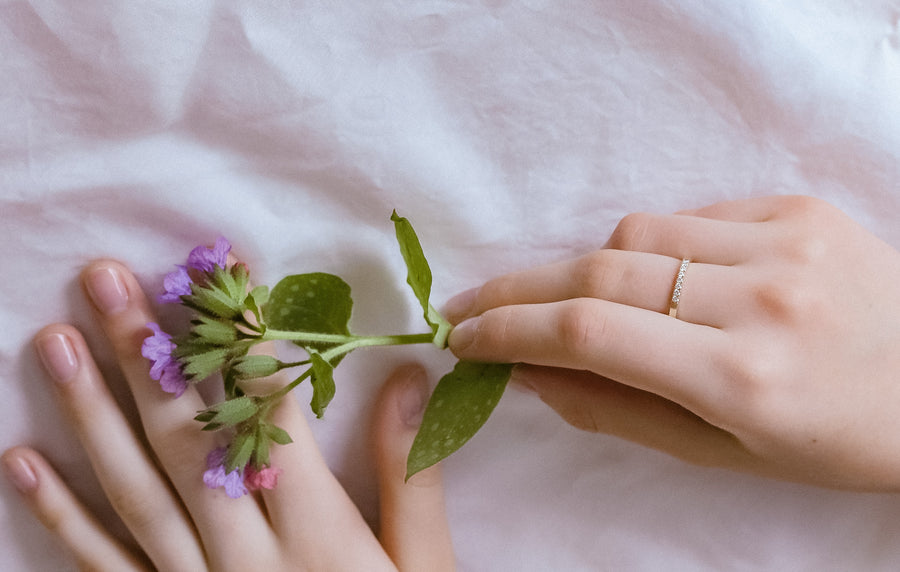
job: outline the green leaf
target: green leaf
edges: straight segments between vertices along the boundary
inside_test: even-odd
[[[255,449],[252,456],[253,463],[255,468],[259,469],[270,464],[270,439],[268,439],[262,424],[257,427],[255,440],[256,440]]]
[[[244,263],[235,263],[227,272],[233,280],[234,285],[233,290],[228,291],[236,302],[242,304],[248,295],[249,275],[249,267]]]
[[[256,442],[256,438],[255,431],[250,431],[237,434],[228,448],[225,461],[225,472],[229,473],[236,469],[244,467],[248,463],[255,448]]]
[[[325,273],[309,273],[285,277],[272,289],[264,311],[265,321],[270,329],[329,334],[349,335],[349,322],[352,311],[352,300],[349,286],[340,277]],[[313,343],[297,343],[307,349],[311,348],[322,351],[334,345],[329,343]]]
[[[460,448],[481,428],[501,398],[512,371],[513,364],[491,364],[461,361],[457,363],[452,372],[445,375],[438,383],[426,407],[422,422],[407,459],[407,480],[416,473],[435,464]]]
[[[212,420],[218,413],[212,409],[208,409],[203,411],[194,417],[195,420],[201,422],[208,422]]]
[[[227,400],[207,409],[195,416],[195,420],[203,422],[208,422],[223,425],[233,426],[249,419],[258,412],[258,405],[255,400],[247,396],[243,396],[236,398]]]
[[[202,352],[178,357],[179,361],[184,364],[183,372],[187,377],[202,380],[208,377],[220,369],[224,365],[229,353],[229,348],[218,348],[214,347]]]
[[[262,285],[252,289],[245,301],[247,307],[256,317],[261,328],[265,329],[265,325],[262,314],[262,309],[268,301],[269,295],[269,290],[268,286]]]
[[[313,395],[310,405],[317,418],[321,418],[324,414],[326,408],[335,395],[335,385],[333,377],[334,366],[327,361],[316,351],[312,351],[310,354],[312,370],[312,376],[311,381],[313,388]]]
[[[289,434],[283,429],[274,425],[266,425],[265,428],[266,434],[271,441],[281,445],[286,445],[292,443],[293,441]]]
[[[199,312],[220,318],[231,319],[238,317],[241,313],[242,309],[241,304],[235,301],[229,294],[212,283],[202,286],[195,283],[191,285],[192,295],[182,296],[183,304]]]
[[[201,314],[197,319],[192,321],[193,325],[192,332],[199,338],[201,343],[205,343],[213,345],[225,345],[229,344],[237,339],[237,331],[234,326],[234,322],[230,320],[218,320]]]
[[[231,300],[239,302],[242,300],[245,293],[240,291],[238,284],[233,275],[228,271],[217,265],[210,279],[210,284],[217,288],[226,294]]]
[[[405,218],[399,216],[395,210],[392,214],[391,219],[395,224],[396,237],[407,268],[407,280],[424,311],[424,317],[435,335],[434,344],[441,348],[446,347],[446,342],[450,332],[451,326],[429,302],[432,284],[432,274],[419,240],[410,222]]]

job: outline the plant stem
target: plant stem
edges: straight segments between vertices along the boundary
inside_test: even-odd
[[[289,393],[303,381],[312,375],[312,368],[309,368],[295,380],[281,388],[281,389],[267,396],[269,400],[269,406],[265,410],[265,414],[260,417],[264,419],[268,416],[268,408],[278,403],[278,401]]]
[[[286,340],[308,344],[329,343],[335,345],[321,353],[322,358],[329,362],[335,358],[361,347],[401,345],[424,343],[432,343],[434,339],[434,333],[410,334],[379,336],[363,336],[287,331],[283,330],[267,329],[264,334],[255,340],[260,341]],[[295,380],[268,396],[269,404],[261,414],[261,418],[266,418],[269,408],[275,404],[306,379],[312,375],[311,367]],[[292,366],[305,364],[309,361],[305,361],[287,365]]]
[[[421,343],[431,343],[434,337],[432,333],[394,335],[382,336],[363,336],[306,332],[299,332],[282,330],[269,329],[258,339],[263,341],[276,340],[287,340],[295,342],[313,344],[320,343],[346,345],[350,345],[349,351],[358,347],[414,344]]]

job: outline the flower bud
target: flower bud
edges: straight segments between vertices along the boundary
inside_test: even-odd
[[[237,359],[232,365],[231,369],[238,379],[250,379],[270,376],[282,369],[283,365],[279,360],[271,356],[263,355],[248,355]]]

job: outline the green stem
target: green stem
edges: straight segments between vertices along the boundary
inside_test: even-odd
[[[322,358],[329,362],[335,358],[361,347],[401,345],[424,343],[432,343],[434,339],[434,333],[410,334],[379,336],[363,336],[287,331],[283,330],[267,329],[263,335],[257,338],[255,342],[263,341],[284,340],[310,344],[321,343],[336,344],[321,353]],[[259,416],[264,419],[268,414],[268,409],[275,404],[306,379],[312,375],[311,367],[296,379],[279,390],[267,396],[268,404]],[[291,366],[304,364],[309,362],[305,361],[287,365]]]
[[[414,344],[421,343],[431,343],[434,337],[432,333],[394,335],[382,336],[362,336],[308,332],[302,332],[268,329],[259,339],[260,341],[283,340],[311,344],[324,343],[329,344],[350,345],[349,351],[358,347]]]
[[[310,367],[296,379],[275,392],[266,396],[270,403],[269,407],[278,403],[278,401],[286,395],[306,379],[312,375],[312,368]],[[267,408],[264,415],[260,416],[264,419],[268,413],[268,408]]]

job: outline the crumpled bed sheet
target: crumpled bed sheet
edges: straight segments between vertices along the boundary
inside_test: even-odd
[[[342,275],[355,292],[354,330],[364,332],[418,331],[420,316],[406,284],[389,217],[393,208],[413,220],[433,268],[435,303],[500,273],[576,256],[601,246],[620,218],[633,211],[669,212],[724,200],[777,193],[802,193],[830,200],[897,248],[900,243],[900,3],[893,1],[805,0],[796,2],[627,0],[584,2],[513,1],[329,2],[0,0],[0,221],[2,252],[0,364],[2,447],[25,442],[40,449],[104,519],[111,516],[87,461],[63,420],[28,341],[40,326],[60,319],[79,325],[96,348],[104,347],[75,279],[89,259],[108,255],[130,264],[150,292],[191,247],[226,234],[260,282],[272,284],[286,274],[320,270]],[[480,434],[445,463],[448,509],[461,571],[545,571],[900,570],[900,498],[830,491],[693,466],[618,439],[572,430],[533,397],[510,390]],[[338,394],[323,420],[310,420],[328,461],[370,520],[377,512],[365,433],[375,389],[396,364],[413,359],[425,363],[435,381],[454,361],[446,352],[418,347],[356,352],[337,371]],[[7,483],[0,485],[0,570],[72,570],[74,562],[33,519]],[[108,356],[101,363],[114,383],[120,381]]]

